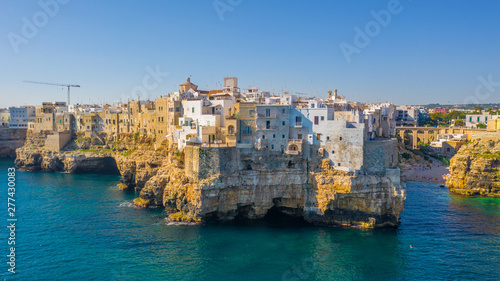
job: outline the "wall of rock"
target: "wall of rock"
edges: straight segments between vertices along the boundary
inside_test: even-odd
[[[397,226],[404,207],[405,187],[400,181],[399,168],[389,168],[383,173],[379,172],[375,175],[339,171],[330,166],[329,160],[320,158],[306,159],[299,155],[291,155],[251,149],[187,147],[183,153],[176,151],[173,145],[167,141],[138,135],[123,135],[119,137],[107,138],[104,144],[85,139],[78,139],[58,153],[44,149],[43,136],[32,136],[25,146],[17,150],[16,165],[23,170],[65,171],[75,173],[107,172],[121,174],[120,188],[140,192],[135,204],[142,207],[161,207],[169,211],[171,220],[196,222],[209,221],[227,221],[235,219],[262,219],[272,211],[302,219],[315,224],[372,227]]]
[[[16,156],[15,150],[23,146],[26,139],[26,135],[27,129],[18,129],[0,128],[0,159],[14,159]]]
[[[448,189],[454,193],[471,196],[479,195],[481,196],[500,197],[500,138],[493,139],[477,139],[461,147],[457,153],[450,161],[450,177],[447,181]]]

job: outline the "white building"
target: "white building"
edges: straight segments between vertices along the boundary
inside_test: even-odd
[[[318,103],[310,103],[310,108],[290,108],[290,139],[307,139],[308,144],[322,144],[326,139],[326,135],[329,130],[331,123],[334,119],[334,108],[318,107]]]
[[[479,124],[486,125],[488,121],[488,120],[492,120],[500,118],[500,115],[492,115],[488,113],[484,113],[482,114],[467,114],[466,117],[466,127],[471,128],[477,128],[478,123]]]
[[[407,106],[398,106],[397,105],[395,114],[396,113],[395,117],[396,121],[396,126],[416,126],[418,123],[420,113],[417,107]]]
[[[27,129],[28,127],[28,122],[32,122],[35,121],[36,115],[36,110],[35,106],[24,106],[22,107],[10,107],[9,109],[10,113],[10,117],[11,119],[9,123],[9,128],[18,128]]]
[[[248,102],[254,102],[261,103],[264,98],[269,97],[270,97],[270,92],[259,91],[261,89],[253,87],[255,88],[250,88],[244,89],[243,95]]]

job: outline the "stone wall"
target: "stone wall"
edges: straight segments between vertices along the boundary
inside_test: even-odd
[[[15,150],[23,146],[25,142],[26,138],[27,130],[25,129],[18,129],[0,128],[0,159],[12,159],[16,157],[16,153]]]
[[[51,151],[58,152],[68,144],[68,143],[71,139],[71,134],[68,130],[68,132],[57,132],[51,135],[48,135],[45,142],[45,147],[46,149]]]
[[[364,156],[363,170],[371,174],[378,175],[382,175],[386,173],[386,167],[394,167],[398,164],[397,139],[389,139],[387,140],[382,140],[366,141],[364,147]]]
[[[201,179],[209,177],[218,174],[230,174],[238,172],[239,169],[238,152],[236,147],[207,147],[191,146],[186,146],[184,151],[185,155],[185,171],[188,176]]]

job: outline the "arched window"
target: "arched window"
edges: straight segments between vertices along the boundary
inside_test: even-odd
[[[234,125],[233,127],[232,125],[228,127],[228,134],[234,134],[235,130],[234,129]]]

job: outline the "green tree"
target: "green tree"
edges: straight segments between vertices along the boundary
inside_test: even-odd
[[[477,124],[476,127],[482,129],[487,128],[487,125],[483,124]]]

